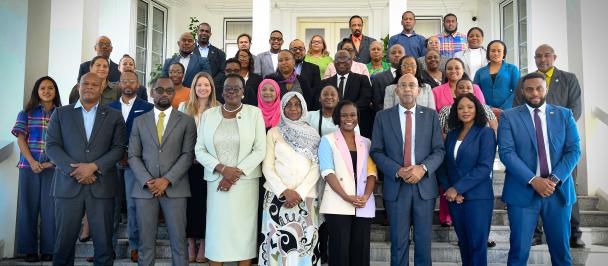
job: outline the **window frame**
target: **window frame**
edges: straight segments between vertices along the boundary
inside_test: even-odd
[[[253,18],[251,17],[224,17],[223,20],[223,32],[222,41],[223,39],[222,47],[224,52],[227,53],[229,49],[228,49],[227,45],[238,45],[237,39],[229,39],[227,38],[228,34],[228,24],[234,22],[246,22],[251,23],[252,28],[253,30]],[[252,32],[242,32],[248,34],[252,37]],[[227,58],[228,57],[232,56],[227,54]]]
[[[521,73],[523,75],[528,73],[528,61],[521,58],[524,56],[528,57],[527,50],[528,39],[526,35],[522,35],[521,29],[523,24],[527,25],[527,11],[526,0],[504,0],[499,3],[500,36],[500,39],[504,41],[506,33],[504,21],[505,17],[505,8],[510,4],[512,4],[513,24],[513,47],[507,47],[507,51],[512,54],[514,59],[513,62],[508,62],[517,66]],[[520,6],[526,9],[526,16],[522,16],[520,13]],[[526,39],[522,41],[523,37]],[[525,51],[521,51],[525,48]]]
[[[162,49],[162,53],[159,55],[162,63],[166,57],[167,51],[167,37],[168,21],[169,9],[157,1],[153,0],[135,0],[136,6],[141,2],[147,3],[147,20],[145,25],[146,29],[146,41],[145,39],[146,46],[142,47],[138,46],[137,26],[139,25],[138,16],[138,10],[136,7],[135,30],[135,53],[133,57],[137,60],[138,49],[145,49],[144,64],[144,73],[136,68],[135,70],[139,77],[141,83],[144,87],[151,78],[151,74],[156,71],[156,65],[153,65],[152,60],[153,50],[152,52],[153,34],[154,30],[153,26],[154,14],[154,10],[157,9],[163,12],[163,28]]]

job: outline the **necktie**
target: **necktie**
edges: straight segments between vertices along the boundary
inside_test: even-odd
[[[158,121],[156,125],[158,140],[159,140],[159,144],[162,144],[162,137],[164,129],[164,120],[165,114],[164,112],[160,112]]]
[[[546,154],[546,150],[542,128],[542,124],[540,118],[538,114],[540,111],[537,107],[534,111],[534,120],[536,135],[537,142],[539,163],[540,169],[540,173],[541,177],[545,178],[549,176],[548,164]]]
[[[412,165],[411,160],[412,162],[412,155],[411,157],[412,149],[412,112],[410,111],[406,111],[406,122],[405,129],[404,150],[404,167],[407,167]]]
[[[342,99],[344,96],[344,82],[345,78],[346,77],[342,76],[341,75],[340,80],[338,87],[340,95],[340,99]]]

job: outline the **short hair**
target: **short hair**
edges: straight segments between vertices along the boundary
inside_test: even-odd
[[[532,79],[542,79],[543,81],[546,79],[546,75],[538,72],[532,72],[528,74],[521,78],[521,83],[522,85],[526,82],[525,81]]]
[[[359,109],[358,109],[356,104],[353,102],[349,100],[342,100],[338,102],[332,114],[332,121],[335,125],[339,127],[341,121],[341,117],[340,115],[341,109],[345,106],[351,105],[355,107],[357,111],[357,117],[359,121]]]
[[[52,83],[55,90],[55,96],[52,101],[54,106],[58,107],[62,106],[60,96],[59,89],[55,80],[49,76],[45,76],[40,78],[36,81],[32,90],[31,95],[23,111],[27,113],[38,107],[40,105],[41,101],[38,91],[40,86],[43,81],[48,80]]]
[[[283,50],[280,50],[278,54],[280,54],[282,52],[286,52],[290,54],[293,60],[294,59],[295,61],[295,55],[290,50],[286,49],[281,49]]]
[[[445,23],[446,18],[451,16],[455,18],[457,22],[457,17],[456,15],[452,13],[447,13],[449,14],[444,15],[442,22]]]
[[[489,62],[490,60],[490,46],[495,43],[500,43],[503,47],[503,60],[506,59],[507,53],[507,47],[505,43],[501,40],[494,40],[489,43],[488,43],[486,51],[486,58]]]
[[[463,74],[463,77],[459,80],[456,82],[456,87],[459,87],[457,86],[461,83],[459,82],[463,82],[467,81],[472,83],[473,81],[470,80],[468,76],[466,78]]]
[[[410,10],[406,10],[408,11],[403,12],[401,18],[402,16],[402,20],[404,16],[406,13],[409,13],[413,15],[414,16],[414,20],[416,16],[414,12]]]
[[[94,65],[96,61],[102,59],[106,61],[109,67],[110,63],[110,62],[108,58],[98,55],[98,56],[93,57],[93,59],[91,59],[90,64],[90,68]]]
[[[468,94],[461,95],[456,98],[454,104],[450,108],[450,113],[448,119],[448,126],[449,130],[454,130],[462,128],[464,124],[458,117],[458,105],[462,99],[466,98],[472,101],[475,105],[476,113],[474,119],[474,125],[479,127],[483,127],[487,124],[487,120],[484,107],[478,99],[471,93],[466,93]]]
[[[200,26],[204,25],[208,26],[210,31],[211,31],[211,27],[209,23],[205,22],[200,23],[197,27],[197,30]]]
[[[229,58],[225,61],[225,65],[227,65],[231,63],[239,64],[240,66],[240,63],[237,58],[232,57],[234,58]]]
[[[239,39],[243,37],[249,38],[248,39],[250,44],[251,42],[251,36],[249,34],[245,33],[241,33],[237,38],[237,43]]]
[[[244,52],[248,54],[249,58],[249,69],[248,69],[251,74],[254,70],[254,58],[250,51],[247,49],[240,49],[239,51],[238,49],[234,57],[240,65],[240,61],[238,61],[238,57],[240,52]]]
[[[126,70],[122,72],[121,75],[121,76],[126,73],[131,73],[135,75],[137,79],[139,78],[137,73],[134,71],[130,70]]]
[[[231,73],[226,75],[223,86],[225,89],[225,84],[228,79],[233,78],[238,79],[241,83],[243,91],[245,87],[245,80],[239,74],[235,74]]]
[[[177,65],[181,67],[183,74],[185,74],[185,69],[184,65],[179,62],[174,62],[176,63],[173,63],[169,66]]]
[[[361,16],[357,15],[354,15],[350,17],[349,22],[349,28],[350,26],[350,25],[353,19],[357,18],[361,20],[361,21],[363,25],[363,18]]]
[[[283,36],[283,33],[279,30],[274,30],[272,31],[271,31],[270,35],[273,35],[271,34],[276,32],[282,35],[280,36]]]
[[[354,42],[349,38],[344,38],[338,45],[338,50],[342,50],[343,49],[343,45],[346,43],[350,43],[353,47],[354,49],[355,47]]]
[[[484,33],[482,29],[478,27],[472,27],[472,29],[471,27],[467,33],[467,38],[469,34],[474,30],[478,30],[481,34],[482,37],[484,37]]]

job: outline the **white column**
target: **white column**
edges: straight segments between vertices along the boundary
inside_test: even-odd
[[[6,159],[0,162],[0,208],[0,242],[4,242],[4,248],[0,247],[0,256],[12,257],[14,253],[18,189],[18,172],[16,166],[18,159],[19,153],[16,143],[16,139],[10,132],[14,124],[17,114],[23,107],[23,100],[26,57],[26,43],[33,40],[27,40],[28,5],[28,1],[16,0],[2,0],[0,4],[0,56],[2,60],[1,69],[3,85],[1,90],[4,96],[0,98],[0,104],[4,119],[0,119],[0,146],[12,145],[12,152]]]
[[[253,0],[252,9],[252,36],[255,36],[252,42],[251,51],[254,55],[262,52],[268,49],[268,43],[267,41],[270,34],[271,4],[271,0]]]
[[[559,58],[556,62],[556,67],[566,70],[568,69],[568,43],[564,38],[568,36],[567,32],[568,24],[567,18],[566,0],[535,0],[533,1],[526,1],[527,5],[527,31],[528,53],[528,65],[530,70],[536,70],[534,55],[535,49],[542,44],[550,44],[554,49]]]
[[[119,60],[124,54],[129,54],[135,59],[135,46],[136,10],[136,5],[137,1],[113,0],[103,0],[99,6],[99,27],[98,34],[107,36],[111,39],[113,47],[113,51],[110,58],[117,64]]]
[[[400,23],[402,15],[407,9],[407,0],[389,0],[389,37],[396,34],[400,33],[403,29]]]

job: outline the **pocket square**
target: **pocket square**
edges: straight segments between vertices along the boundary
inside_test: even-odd
[[[134,114],[135,113],[143,112],[145,110],[134,110]]]

